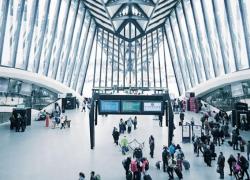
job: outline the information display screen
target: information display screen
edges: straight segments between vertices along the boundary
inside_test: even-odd
[[[155,101],[151,101],[153,102],[143,102],[143,111],[146,112],[161,112],[162,110],[162,103],[158,101],[159,102]]]
[[[122,104],[121,109],[122,107],[122,112],[141,112],[141,102],[139,101],[121,101],[121,106]]]
[[[101,100],[100,103],[100,112],[103,113],[119,113],[120,111],[120,101],[116,100]]]

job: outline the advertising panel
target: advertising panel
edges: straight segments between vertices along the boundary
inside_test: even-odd
[[[162,103],[160,102],[143,102],[143,111],[148,112],[161,112],[162,110]]]

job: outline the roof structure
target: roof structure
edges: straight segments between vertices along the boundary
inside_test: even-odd
[[[163,26],[166,19],[175,8],[181,0],[84,0],[83,2],[93,18],[94,18],[97,25],[103,28],[116,34],[116,35],[126,39],[127,40],[133,40],[144,35],[148,32],[153,30],[160,26]],[[131,36],[128,30],[131,26],[132,31]]]

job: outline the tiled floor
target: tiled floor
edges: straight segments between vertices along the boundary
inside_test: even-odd
[[[87,176],[89,180],[89,173],[93,170],[100,174],[103,180],[125,180],[125,174],[121,162],[126,156],[122,155],[119,148],[113,144],[112,133],[113,127],[118,125],[120,116],[99,117],[96,129],[96,146],[94,150],[90,150],[88,118],[87,113],[83,113],[77,110],[66,112],[72,121],[70,129],[56,129],[46,128],[44,122],[32,122],[32,126],[27,128],[26,132],[22,133],[18,133],[9,130],[9,124],[0,125],[0,180],[73,180],[78,178],[79,171],[83,171]],[[144,155],[150,159],[150,168],[149,172],[154,180],[168,179],[168,175],[160,171],[155,169],[155,162],[161,159],[161,152],[163,145],[167,145],[167,127],[160,128],[157,121],[153,120],[154,116],[138,116],[138,129],[127,136],[130,142],[135,138],[140,142],[145,142]],[[216,172],[216,162],[212,161],[212,167],[208,167],[204,164],[202,156],[196,157],[193,153],[193,148],[192,144],[181,144],[181,130],[178,125],[178,116],[176,113],[176,127],[174,141],[176,143],[180,143],[185,154],[186,159],[190,161],[191,167],[190,171],[183,171],[184,180],[197,180],[218,179],[219,175]],[[155,138],[155,159],[149,158],[149,154],[148,137],[152,134]],[[230,153],[236,154],[237,150],[233,152],[232,148],[227,145],[216,147],[216,152],[223,151],[227,159]],[[198,123],[200,114],[187,113],[185,118],[190,119],[192,115]],[[230,171],[226,165],[225,172],[225,179],[235,179],[227,175]],[[244,133],[244,137],[247,137],[250,141],[250,132]],[[125,119],[129,116],[121,116]]]

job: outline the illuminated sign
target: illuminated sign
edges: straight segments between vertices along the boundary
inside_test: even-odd
[[[161,112],[162,110],[162,103],[160,102],[144,102],[143,105],[143,110],[146,112]]]
[[[104,113],[107,112],[116,112],[116,113],[120,112],[120,101],[110,100],[101,100],[100,103],[100,112]]]
[[[122,107],[122,112],[141,112],[141,102],[139,101],[122,101],[122,105],[121,109]]]

